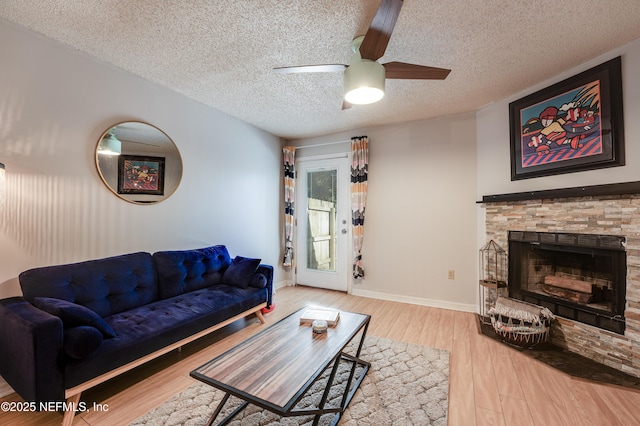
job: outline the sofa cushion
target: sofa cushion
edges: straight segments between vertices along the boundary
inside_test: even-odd
[[[267,301],[268,290],[252,288],[243,289],[221,284],[183,294],[111,316],[105,319],[117,333],[117,338],[104,340],[97,353],[90,357],[81,360],[69,359],[65,366],[65,386],[72,387],[168,345],[206,329]]]
[[[165,299],[221,283],[222,273],[231,263],[231,259],[226,247],[223,244],[199,249],[173,251],[162,251],[154,253],[153,257],[157,268],[160,298]]]
[[[41,297],[34,298],[34,305],[42,310],[58,317],[61,319],[65,328],[69,328],[81,326],[90,326],[98,330],[103,337],[112,338],[117,335],[112,328],[98,314],[86,307],[60,299]]]
[[[150,303],[158,299],[158,291],[155,266],[150,253],[139,252],[112,257],[70,264],[51,266],[32,269],[19,274],[20,284],[25,299],[34,304],[35,297],[48,297],[66,300],[91,309],[103,318],[121,312]]]
[[[246,258],[241,256],[236,256],[231,264],[224,273],[222,279],[222,283],[242,288],[247,288],[249,285],[261,261],[261,259]]]
[[[64,341],[63,346],[65,354],[74,359],[83,359],[95,353],[103,342],[103,335],[97,328],[90,326],[79,326],[64,330]]]

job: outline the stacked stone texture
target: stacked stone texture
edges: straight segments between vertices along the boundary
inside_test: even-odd
[[[503,249],[508,250],[508,231],[563,232],[625,236],[627,243],[627,250],[626,304],[625,309],[626,329],[624,335],[621,335],[560,317],[554,323],[551,340],[554,344],[634,376],[640,377],[640,195],[589,197],[490,203],[484,204],[486,211],[486,240],[494,239]]]

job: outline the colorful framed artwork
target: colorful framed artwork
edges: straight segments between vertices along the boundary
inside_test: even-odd
[[[511,181],[516,180],[625,165],[621,68],[621,58],[618,57],[509,104],[511,167]]]
[[[139,194],[164,195],[164,187],[165,157],[138,156],[134,155],[120,155],[118,165],[118,194]]]

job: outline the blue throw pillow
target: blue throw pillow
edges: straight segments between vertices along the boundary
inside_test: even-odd
[[[261,261],[261,259],[257,259],[245,258],[240,256],[236,256],[230,265],[223,274],[222,283],[242,288],[247,288]]]
[[[261,273],[256,273],[258,274],[253,275],[249,283],[249,286],[256,288],[265,288],[267,284],[267,279],[265,275]]]
[[[104,337],[108,338],[112,338],[116,336],[115,331],[95,312],[83,306],[65,300],[53,298],[41,297],[34,298],[34,305],[40,309],[61,319],[65,328],[69,328],[81,326],[92,326],[99,330]]]
[[[74,359],[82,359],[91,356],[99,348],[103,341],[103,335],[97,328],[90,326],[79,326],[64,330],[64,346],[63,346],[65,354]]]

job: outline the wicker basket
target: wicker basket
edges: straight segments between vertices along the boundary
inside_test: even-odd
[[[498,297],[494,307],[490,309],[489,313],[492,326],[497,335],[503,340],[508,343],[519,347],[528,348],[548,340],[551,323],[554,315],[546,308],[518,300],[502,297]]]

